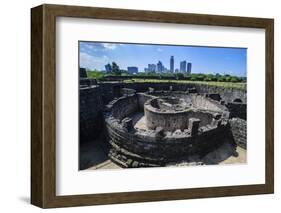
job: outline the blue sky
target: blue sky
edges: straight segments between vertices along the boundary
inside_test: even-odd
[[[234,75],[239,76],[246,76],[247,60],[247,48],[210,47],[188,46],[162,45],[115,43],[87,42],[79,42],[80,52],[80,67],[84,67],[90,69],[105,70],[104,65],[113,61],[117,63],[121,69],[127,69],[128,66],[138,66],[139,71],[143,71],[147,64],[152,63],[156,64],[159,60],[169,69],[170,56],[174,55],[175,69],[179,67],[179,62],[185,60],[192,63],[192,73],[207,73],[213,74],[217,73]]]

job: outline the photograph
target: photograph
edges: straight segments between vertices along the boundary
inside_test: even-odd
[[[239,8],[239,13],[221,15],[213,4],[208,5],[213,9],[204,13],[189,8],[185,10],[161,10],[159,3],[155,5],[156,11],[151,8],[128,9],[123,7],[104,7],[73,5],[42,4],[31,8],[31,49],[30,60],[31,73],[30,84],[31,89],[30,164],[31,178],[29,190],[32,204],[41,208],[51,208],[176,200],[239,196],[274,193],[274,85],[274,18],[252,14],[242,13],[241,9],[247,10],[247,7]]]
[[[193,166],[247,164],[247,48],[207,46],[198,46],[175,44],[157,44],[127,43],[96,41],[78,41],[79,103],[79,170],[90,170],[136,168]]]

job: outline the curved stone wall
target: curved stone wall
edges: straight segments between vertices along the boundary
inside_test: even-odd
[[[166,131],[174,131],[178,129],[183,130],[189,128],[189,120],[192,118],[196,118],[200,120],[199,127],[207,125],[211,123],[215,116],[218,116],[218,113],[194,109],[191,105],[189,107],[183,108],[176,110],[165,108],[165,106],[160,109],[155,106],[157,101],[159,101],[159,98],[155,98],[148,101],[144,104],[144,109],[146,121],[146,124],[149,129],[155,129],[158,127],[162,127]]]
[[[193,154],[203,155],[215,147],[221,145],[229,133],[229,125],[227,121],[218,119],[214,121],[212,116],[212,122],[205,123],[205,125],[199,126],[200,120],[190,117],[190,119],[185,121],[189,124],[187,127],[173,131],[166,131],[162,128],[158,127],[152,130],[148,129],[138,129],[134,128],[132,120],[128,116],[139,109],[139,95],[132,95],[128,96],[123,96],[107,105],[105,117],[105,122],[109,140],[112,147],[108,156],[116,163],[124,167],[147,167],[164,165],[171,162],[175,162],[184,159]],[[124,106],[127,110],[123,110]]]
[[[245,105],[247,101],[247,91],[244,89],[228,88],[216,86],[212,86],[203,84],[187,83],[168,83],[164,82],[158,83],[149,82],[141,83],[142,82],[129,83],[106,82],[98,84],[101,86],[103,98],[106,104],[115,97],[122,92],[118,93],[118,89],[120,90],[123,88],[128,88],[136,90],[138,92],[146,92],[149,87],[153,88],[158,91],[163,90],[168,91],[172,87],[174,91],[190,91],[190,92],[194,91],[201,94],[219,94],[222,100],[223,100],[227,103],[232,102],[236,99],[240,99]]]
[[[199,94],[191,94],[187,92],[181,91],[165,91],[161,90],[159,91],[148,92],[142,93],[137,93],[138,98],[140,107],[142,108],[143,107],[145,102],[148,100],[158,97],[167,97],[171,96],[173,97],[182,99],[189,103],[189,102],[195,107],[204,110],[210,111],[214,111],[214,112],[218,111],[222,113],[224,117],[228,118],[229,114],[228,109],[225,105],[220,102],[214,100],[210,98],[204,94],[204,96]]]
[[[136,95],[135,94],[131,94],[133,95],[123,96],[110,102],[106,107],[106,111],[109,111],[112,116],[120,121],[121,120],[125,117],[138,110],[138,100]]]
[[[187,159],[189,155],[195,154],[203,155],[210,150],[224,142],[227,137],[238,145],[246,149],[247,145],[246,116],[246,91],[235,89],[225,88],[194,84],[166,83],[136,83],[132,84],[120,83],[102,83],[94,86],[87,78],[80,81],[80,101],[79,105],[80,111],[80,143],[91,141],[100,135],[106,126],[107,138],[105,144],[111,143],[111,149],[109,155],[112,160],[124,167],[133,167],[160,166],[183,159]],[[186,126],[175,126],[170,130],[163,128],[158,124],[148,129],[143,129],[136,127],[131,115],[144,112],[144,103],[153,98],[170,96],[182,99],[189,102],[199,110],[189,116],[181,116],[182,118],[171,118],[167,123],[171,124],[179,122]],[[221,114],[222,119],[216,119],[216,113]],[[150,121],[158,121],[162,119],[157,118],[153,119],[153,114]],[[106,107],[103,103],[109,103]],[[205,117],[208,112],[210,116]],[[202,117],[200,112],[203,111]]]
[[[191,136],[190,131],[185,131],[165,132],[161,129],[141,131],[129,130],[121,123],[114,119],[108,119],[106,124],[110,139],[110,144],[115,148],[111,151],[116,152],[111,157],[113,161],[120,161],[122,162],[117,162],[125,167],[156,166],[163,165],[171,162],[175,162],[184,159],[190,155],[195,154],[204,155],[209,151],[222,144],[229,129],[229,125],[225,123],[220,126],[212,126],[210,125],[203,128],[200,128],[196,136]],[[131,163],[136,162],[134,166]]]

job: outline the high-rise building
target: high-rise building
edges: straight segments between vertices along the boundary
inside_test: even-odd
[[[171,56],[170,61],[170,72],[172,72],[173,74],[174,70],[174,56]]]
[[[112,68],[110,64],[106,64],[105,66],[106,72],[111,72],[112,70]]]
[[[138,73],[138,67],[133,66],[131,67],[127,67],[128,74],[129,73],[131,74]]]
[[[148,64],[148,71],[151,72],[155,72],[156,70],[156,65],[154,64]]]
[[[157,66],[157,72],[163,72],[164,71],[164,67],[161,61],[158,61]]]
[[[187,66],[186,68],[187,65],[187,62],[185,61],[181,61],[180,64],[180,72],[184,72],[185,73],[187,69],[186,70]]]
[[[187,74],[191,74],[192,63],[187,63]]]

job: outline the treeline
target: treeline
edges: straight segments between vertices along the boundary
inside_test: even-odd
[[[189,74],[179,73],[138,73],[138,75],[136,77],[135,75],[132,77],[137,78],[144,78],[167,79],[183,80],[198,81],[205,81],[224,82],[234,82],[232,83],[239,82],[246,82],[246,77],[242,77],[234,76],[226,74],[227,75],[215,74],[209,74],[195,73],[188,75]]]
[[[102,81],[105,80],[119,80],[136,78],[139,79],[150,79],[183,80],[197,81],[216,82],[230,82],[235,83],[242,82],[246,82],[246,77],[239,77],[226,74],[227,75],[215,74],[210,74],[194,73],[190,74],[182,73],[175,73],[165,72],[161,73],[155,72],[141,72],[133,74],[128,73],[128,72],[129,71],[120,69],[116,62],[112,62],[111,64],[107,64],[106,66],[109,71],[108,72],[95,70],[91,70],[87,69],[87,76],[90,78],[94,78]]]
[[[221,82],[230,82],[235,83],[242,82],[246,82],[246,77],[239,77],[230,75],[212,74],[200,74],[195,73],[188,75],[181,73],[147,73],[141,72],[137,74],[131,75],[128,73],[123,72],[119,75],[115,75],[115,74],[97,71],[93,71],[87,70],[87,74],[88,78],[94,78],[102,81],[119,80],[125,80],[134,78],[137,79],[153,79],[174,80],[188,80],[192,81]]]

